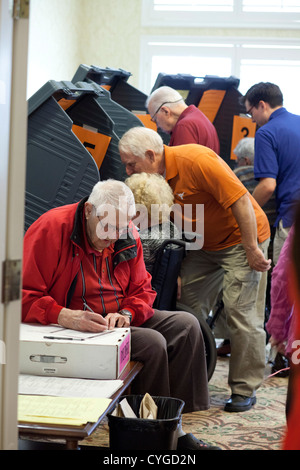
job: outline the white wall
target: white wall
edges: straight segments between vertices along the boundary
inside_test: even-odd
[[[48,80],[71,80],[80,63],[102,67],[122,68],[132,73],[133,77],[129,81],[136,87],[138,83],[139,63],[139,49],[141,14],[141,0],[30,0],[30,9],[29,50],[28,77],[28,98]]]
[[[28,73],[28,97],[49,79],[58,80],[71,80],[80,63],[102,67],[122,68],[133,74],[128,81],[138,89],[141,82],[140,71],[141,62],[147,60],[142,54],[140,58],[141,36],[193,36],[198,38],[205,37],[227,37],[292,38],[300,38],[300,29],[236,28],[162,27],[143,26],[141,16],[142,0],[30,0],[29,68]],[[143,64],[143,70],[148,70],[147,64]]]
[[[30,0],[29,39],[28,74],[28,78],[27,95],[30,96],[46,82],[49,80],[71,80],[77,67],[79,50],[78,51],[79,39],[82,34],[80,9],[81,0]]]

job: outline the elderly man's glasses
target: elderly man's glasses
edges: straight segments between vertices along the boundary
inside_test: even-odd
[[[128,226],[122,227],[122,228],[114,226],[110,224],[106,223],[104,224],[100,218],[101,217],[97,216],[99,223],[101,227],[101,233],[114,238],[117,234],[120,238],[120,236],[128,232]]]
[[[181,99],[172,102],[168,101],[162,103],[158,108],[154,114],[151,118],[151,121],[155,123],[156,122],[155,119],[156,116],[162,107],[167,104],[174,104],[178,102],[182,101],[183,98],[179,98]]]

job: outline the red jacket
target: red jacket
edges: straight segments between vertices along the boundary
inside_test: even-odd
[[[67,306],[67,299],[72,283],[80,269],[80,262],[84,255],[82,218],[85,199],[81,202],[52,209],[44,214],[30,226],[24,237],[23,268],[22,322],[46,324],[56,323],[61,308]],[[114,244],[113,258],[114,274],[122,288],[124,296],[121,308],[130,310],[133,315],[131,326],[139,326],[153,315],[152,306],[156,295],[151,285],[151,277],[145,267],[141,242],[138,236],[121,239]],[[133,234],[136,229],[132,226]]]

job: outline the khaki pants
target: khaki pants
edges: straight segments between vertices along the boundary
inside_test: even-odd
[[[205,319],[213,307],[219,294],[223,289],[223,299],[231,348],[228,383],[233,393],[248,396],[255,396],[255,391],[260,385],[264,377],[265,365],[265,353],[266,337],[264,329],[265,299],[267,280],[267,273],[260,273],[249,268],[245,251],[242,245],[237,245],[226,249],[212,252],[201,250],[188,252],[181,269],[182,283],[182,295],[179,303],[192,308],[196,317],[202,315]],[[259,246],[267,257],[269,239]]]

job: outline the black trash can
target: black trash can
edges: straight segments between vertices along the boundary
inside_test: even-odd
[[[110,449],[115,450],[176,450],[178,437],[177,432],[181,417],[181,413],[185,403],[182,400],[168,397],[159,397],[151,396],[157,406],[157,419],[151,419],[129,418],[114,416],[110,413],[108,417],[110,444]],[[129,404],[138,417],[140,405],[144,397],[143,395],[129,395],[121,398],[126,398]]]

